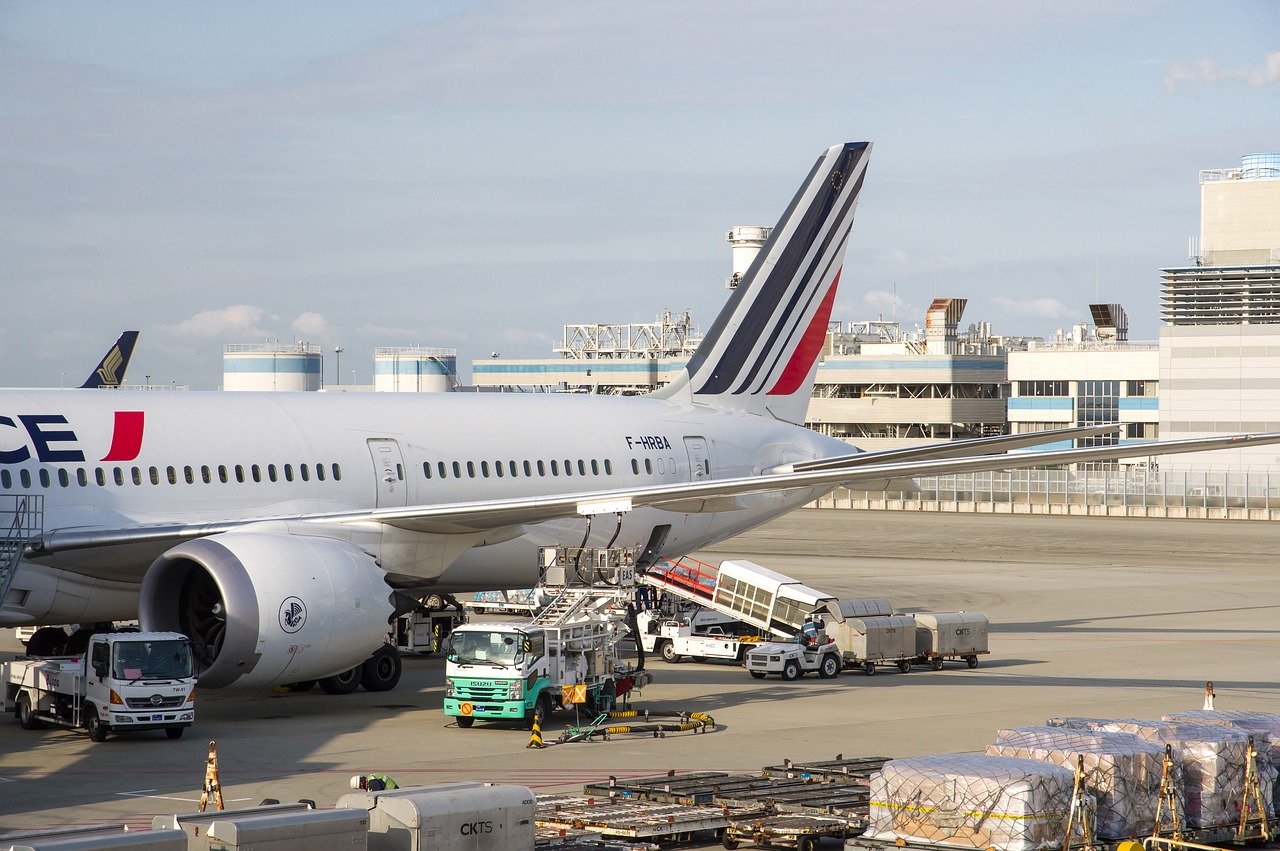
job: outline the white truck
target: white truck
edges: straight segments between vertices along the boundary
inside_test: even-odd
[[[676,663],[687,657],[699,662],[712,658],[742,662],[746,650],[760,642],[758,631],[729,616],[700,607],[686,607],[670,614],[655,610],[638,613],[637,618],[641,645],[646,653],[660,655],[667,663]]]
[[[778,642],[761,643],[753,647],[746,653],[745,662],[747,669],[753,678],[762,679],[768,674],[779,674],[783,680],[795,680],[807,672],[817,672],[821,678],[834,678],[839,675],[843,666],[840,648],[828,637],[823,637],[819,643],[812,645]]]
[[[48,724],[84,729],[95,743],[104,741],[110,732],[163,729],[170,739],[178,739],[193,722],[196,673],[189,640],[181,634],[165,632],[98,633],[90,637],[86,653],[70,656],[22,658],[0,664],[0,680],[4,687],[4,713],[13,713],[24,729],[33,730]]]

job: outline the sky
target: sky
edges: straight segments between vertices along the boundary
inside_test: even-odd
[[[1199,233],[1199,169],[1238,166],[1242,154],[1280,150],[1280,3],[1244,2],[953,0],[664,2],[338,2],[0,1],[0,386],[78,385],[122,329],[142,330],[129,380],[218,388],[224,344],[307,341],[324,346],[326,382],[336,381],[333,347],[343,346],[342,382],[370,383],[374,346],[455,346],[463,369],[476,357],[548,357],[567,323],[650,322],[667,307],[708,328],[727,296],[729,226],[774,223],[822,149],[845,140],[875,142],[833,319],[895,318],[911,330],[935,295],[970,299],[962,324],[988,320],[996,333],[1046,336],[1087,318],[1089,302],[1122,302],[1135,340],[1157,337],[1159,269],[1187,264],[1188,238]]]

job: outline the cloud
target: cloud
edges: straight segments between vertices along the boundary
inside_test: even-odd
[[[175,325],[161,326],[161,330],[175,335],[208,338],[237,336],[258,338],[271,336],[274,332],[260,324],[265,319],[275,323],[279,321],[278,316],[270,315],[262,308],[251,305],[239,304],[220,309],[203,311]]]
[[[910,261],[910,255],[904,250],[900,248],[892,248],[882,252],[877,255],[876,259],[881,262],[890,263],[898,265],[907,265]]]
[[[1261,63],[1257,65],[1248,65],[1235,69],[1224,68],[1214,59],[1203,58],[1192,62],[1175,62],[1170,64],[1166,72],[1165,89],[1171,92],[1198,84],[1210,86],[1238,83],[1255,88],[1262,88],[1280,83],[1280,52],[1273,52],[1265,55]]]
[[[318,339],[326,337],[329,331],[329,327],[325,319],[321,314],[313,312],[304,312],[293,321],[291,326],[293,331],[302,338]]]
[[[873,290],[865,293],[863,299],[865,304],[873,308],[900,308],[905,305],[905,301],[895,292],[880,290]]]
[[[1003,297],[994,297],[991,302],[1006,313],[1019,316],[1025,316],[1044,319],[1068,318],[1074,316],[1074,311],[1058,300],[1053,298],[1047,298],[1016,300]]]

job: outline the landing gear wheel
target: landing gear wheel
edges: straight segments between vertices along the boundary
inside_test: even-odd
[[[46,626],[36,630],[26,644],[27,654],[37,656],[52,656],[64,654],[68,637],[67,633],[61,627],[50,627]]]
[[[423,604],[427,609],[436,610],[443,609],[445,604],[444,596],[433,593],[423,599]]]
[[[673,644],[669,641],[664,641],[661,647],[660,653],[664,661],[673,664],[679,662],[681,657],[675,652]]]
[[[782,680],[791,681],[798,679],[801,674],[800,664],[793,659],[786,662],[781,673]]]
[[[909,673],[911,668],[911,664],[909,660],[902,659],[897,662],[900,673]]]
[[[751,676],[756,679],[764,679],[766,675],[764,672],[758,671],[749,671]]]
[[[165,733],[168,739],[173,740],[181,739],[185,728],[181,727],[170,727],[165,729]]]
[[[17,717],[22,729],[27,730],[36,730],[43,727],[43,723],[36,717],[29,698],[25,693],[18,698],[17,705]]]
[[[367,660],[360,666],[360,683],[369,692],[383,692],[391,690],[398,684],[402,673],[402,663],[398,651],[390,645],[383,645]]]
[[[95,708],[89,706],[86,711],[86,719],[85,726],[91,740],[96,743],[100,743],[106,740],[109,730],[106,724],[102,722]]]
[[[974,669],[978,667],[978,660],[976,655],[972,655],[965,657],[965,659],[970,669]]]
[[[939,671],[943,669],[944,665],[943,659],[939,658],[935,658],[931,660],[931,669],[934,671]]]
[[[288,684],[285,686],[290,692],[297,693],[305,692],[311,690],[317,684],[317,680],[305,680],[294,683]]]
[[[876,672],[876,667],[873,661],[866,661],[864,664],[864,673],[868,676],[874,676]]]
[[[362,666],[357,666],[351,669],[332,676],[326,677],[319,680],[319,685],[324,692],[331,695],[341,695],[353,693],[360,684]]]
[[[826,679],[835,678],[840,672],[841,664],[834,654],[829,653],[824,658],[819,669],[819,676]]]
[[[457,726],[464,729],[468,729],[472,727],[475,719],[471,716],[458,716],[456,719]]]

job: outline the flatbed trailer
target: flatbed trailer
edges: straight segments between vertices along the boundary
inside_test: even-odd
[[[691,841],[697,838],[721,838],[730,823],[767,815],[763,810],[736,810],[725,807],[691,806],[640,799],[629,799],[561,794],[539,796],[535,819],[536,828],[542,829],[587,831],[605,836],[654,841],[662,844]]]
[[[753,820],[745,820],[732,823],[726,828],[722,841],[723,847],[731,851],[746,842],[765,847],[795,848],[799,851],[813,851],[822,838],[827,837],[838,839],[842,842],[856,833],[842,819],[810,815],[776,815]]]
[[[832,760],[808,761],[796,762],[788,758],[780,765],[766,766],[761,770],[765,776],[789,778],[796,777],[802,778],[809,777],[837,783],[848,783],[865,786],[869,785],[871,776],[882,768],[891,758],[882,756],[845,758],[840,754]]]

